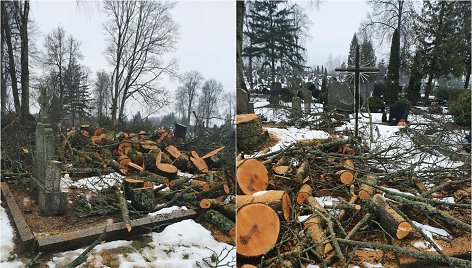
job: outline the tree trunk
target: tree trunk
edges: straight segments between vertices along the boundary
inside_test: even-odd
[[[380,218],[380,223],[385,230],[391,235],[400,240],[406,237],[413,230],[410,224],[387,204],[384,197],[379,194],[373,196],[372,200],[374,204],[377,213]]]
[[[6,84],[5,77],[6,79],[5,68],[3,62],[2,63],[0,66],[1,68],[0,72],[1,76],[1,94],[0,98],[1,104],[1,114],[2,116],[6,114],[7,95],[6,90]],[[1,38],[1,52],[3,52],[4,51],[5,39],[3,32],[2,31]],[[3,10],[3,6],[4,4],[2,2],[2,12]],[[3,61],[3,54],[2,56],[1,55]]]
[[[245,84],[243,76],[242,61],[242,54],[243,32],[244,17],[245,9],[245,2],[243,1],[236,1],[237,23],[236,28],[237,26],[236,33],[236,47],[237,67],[236,88],[241,88],[245,90],[247,89],[246,85]]]
[[[469,83],[471,74],[470,59],[469,60],[469,65],[467,67],[466,79],[464,85],[464,89],[467,89],[469,87]]]
[[[250,203],[262,203],[267,205],[274,209],[278,213],[282,214],[284,219],[289,222],[291,215],[291,200],[289,195],[284,191],[275,190],[271,190],[259,195],[236,195],[236,208],[240,209],[239,208]]]
[[[270,251],[275,246],[278,239],[280,228],[280,222],[278,214],[270,207],[261,203],[251,203],[239,208],[236,215],[237,220],[236,231],[237,236],[236,241],[236,250],[239,255],[250,257],[254,257],[262,255]]]
[[[29,104],[29,68],[28,51],[29,53],[28,44],[28,27],[29,1],[27,0],[24,2],[23,13],[21,16],[20,34],[21,38],[21,82],[22,88],[21,109],[21,113],[24,117],[30,115]]]
[[[6,2],[2,1],[1,3],[2,17],[2,26],[5,36],[5,41],[7,45],[8,54],[9,68],[10,77],[11,79],[12,93],[14,101],[15,110],[18,114],[20,111],[20,102],[18,88],[16,72],[12,43],[11,36],[11,32],[10,25],[8,19],[8,13],[6,9]]]
[[[428,81],[426,85],[425,90],[424,102],[427,103],[429,102],[429,96],[432,90],[432,84],[433,76],[430,74],[428,78]]]

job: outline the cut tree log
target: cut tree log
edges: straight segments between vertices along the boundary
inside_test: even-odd
[[[127,155],[122,155],[118,158],[118,162],[119,164],[122,168],[126,168],[128,167],[128,163],[132,161],[131,160]]]
[[[123,179],[123,188],[125,197],[131,198],[131,190],[136,188],[140,188],[144,187],[144,180],[127,177]]]
[[[192,157],[190,157],[191,162],[192,162],[198,171],[202,173],[208,173],[209,169],[208,166],[204,160],[194,151],[192,151]]]
[[[190,182],[193,186],[195,188],[201,191],[209,191],[210,189],[210,183],[209,183],[205,181],[194,179],[193,178]]]
[[[343,158],[345,159],[341,160],[341,165],[344,166],[345,169],[354,170],[355,166],[353,162],[348,158]]]
[[[224,183],[219,183],[217,184],[210,184],[210,189],[207,191],[203,191],[198,193],[196,198],[199,200],[203,199],[204,198],[215,198],[223,196],[230,194],[230,188]]]
[[[207,222],[210,223],[215,226],[224,233],[234,238],[236,229],[235,227],[235,223],[231,221],[227,218],[221,213],[217,211],[210,209],[205,213],[204,217]]]
[[[358,195],[360,199],[370,199],[375,193],[375,189],[373,186],[369,185],[370,183],[371,184],[373,185],[377,184],[377,180],[375,176],[373,175],[367,175],[365,180],[366,180],[369,184],[366,184],[365,183],[361,184]]]
[[[304,226],[305,234],[310,238],[312,242],[315,246],[315,251],[321,256],[325,259],[330,258],[333,254],[334,248],[327,238],[326,234],[323,229],[321,217],[317,216],[314,216],[304,222]]]
[[[383,228],[391,235],[400,240],[406,237],[412,230],[411,225],[392,208],[387,204],[383,196],[379,194],[373,196],[372,200],[374,204],[376,212],[380,218],[380,223]]]
[[[119,205],[121,212],[123,220],[123,222],[125,225],[128,232],[130,232],[132,229],[129,216],[128,204],[126,199],[122,192],[121,194],[121,192],[120,189],[116,189],[115,193],[119,202]]]
[[[210,208],[214,210],[216,210],[223,214],[223,215],[229,219],[234,222],[236,220],[235,217],[236,210],[234,204],[230,203],[227,204],[215,198],[211,199],[207,199],[205,198],[200,201],[200,207],[204,209],[208,209]]]
[[[312,195],[312,187],[308,184],[303,184],[300,188],[297,195],[297,204],[302,205],[304,204],[305,199]]]
[[[340,170],[335,173],[335,177],[343,184],[351,184],[354,179],[354,172],[350,170]]]
[[[276,174],[281,175],[283,175],[287,173],[290,167],[288,166],[277,166],[273,168],[273,170]]]
[[[173,162],[172,163],[180,170],[184,172],[188,171],[190,167],[190,160],[188,155],[179,151],[175,146],[171,145],[170,145],[166,147],[166,150],[170,156]]]
[[[307,159],[305,159],[298,168],[294,177],[294,181],[298,183],[298,184],[302,184],[304,183],[303,181],[309,171],[309,163]]]
[[[170,164],[164,164],[162,163],[157,165],[157,174],[165,177],[171,180],[175,179],[177,176],[178,169],[174,166]]]
[[[138,172],[140,172],[144,170],[144,168],[143,167],[132,162],[129,162],[128,164],[128,168],[129,167]]]
[[[131,190],[131,196],[130,198],[132,206],[138,210],[145,211],[149,211],[153,210],[156,204],[156,199],[155,201],[153,187],[152,185],[149,187],[135,188]]]
[[[244,159],[238,167],[236,172],[236,176],[238,184],[240,188],[244,194],[252,194],[256,192],[266,190],[268,186],[268,172],[265,166],[259,161],[255,159]]]
[[[280,222],[278,214],[270,207],[261,203],[251,203],[239,208],[236,215],[237,220],[236,231],[237,236],[236,243],[236,252],[242,256],[253,257],[263,255],[270,251],[276,244],[278,239],[280,228]]]
[[[270,190],[265,192],[257,193],[253,195],[236,195],[236,208],[238,209],[247,204],[252,203],[263,203],[273,208],[276,212],[281,214],[286,221],[290,220],[291,214],[291,201],[290,197],[287,192],[283,191],[274,190]]]
[[[218,155],[223,149],[224,151],[225,146],[222,146],[208,153],[202,157],[209,167],[215,168],[219,168],[221,165],[221,159]]]

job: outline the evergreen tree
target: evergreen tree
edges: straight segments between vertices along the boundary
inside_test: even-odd
[[[245,54],[250,54],[256,57],[264,58],[269,62],[271,77],[271,81],[275,81],[276,69],[277,65],[286,65],[295,70],[302,70],[304,60],[301,54],[305,49],[299,44],[297,44],[297,34],[300,30],[294,23],[293,9],[286,4],[280,1],[256,1],[253,6],[254,10],[247,15],[249,21],[248,26],[252,29],[246,33],[252,41],[253,48],[245,48]]]
[[[420,54],[416,53],[413,59],[413,61],[411,67],[409,81],[407,95],[408,100],[412,103],[417,103],[420,99],[420,95],[421,83],[422,75],[420,63]]]
[[[73,126],[82,122],[87,118],[90,117],[90,113],[91,107],[89,104],[91,100],[89,91],[89,87],[87,75],[83,72],[81,67],[78,63],[76,58],[72,58],[69,63],[65,71],[64,84],[64,96],[63,100],[64,108],[65,115],[69,118],[72,125]]]
[[[351,41],[348,57],[348,66],[355,66],[355,65],[356,47],[359,45],[356,33],[355,33]]]
[[[384,59],[381,59],[378,64],[377,67],[379,70],[377,73],[376,78],[376,82],[381,83],[385,83],[385,76],[387,72],[387,68]]]
[[[360,46],[360,65],[363,66],[375,66],[377,60],[376,57],[375,53],[371,40],[365,38]],[[373,82],[375,79],[375,74],[365,74],[363,75],[366,79],[367,77],[368,82]]]
[[[460,44],[461,26],[458,22],[458,18],[467,14],[457,14],[456,6],[453,1],[423,1],[422,14],[417,25],[416,30],[420,44],[417,52],[421,57],[420,61],[425,63],[424,73],[428,75],[428,81],[425,88],[425,101],[428,101],[433,85],[433,79],[437,79],[441,76],[447,76],[451,74],[459,77],[464,69],[464,54],[462,50],[466,49],[470,50],[470,46],[466,48]],[[469,18],[470,16],[470,7],[469,9]]]
[[[384,94],[384,99],[387,104],[391,104],[395,103],[398,99],[399,89],[399,82],[400,60],[400,48],[398,39],[400,38],[398,30],[396,28],[392,37],[392,41],[390,53],[390,57],[387,74],[387,82],[385,96]]]

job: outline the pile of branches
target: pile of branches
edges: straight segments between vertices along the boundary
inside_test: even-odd
[[[221,156],[225,154],[228,149],[224,146],[211,146],[194,150],[187,150],[190,146],[174,136],[165,129],[161,128],[154,131],[134,133],[123,131],[106,131],[102,128],[93,128],[87,124],[64,134],[61,143],[61,154],[65,163],[65,173],[69,173],[73,177],[89,175],[100,175],[92,183],[99,184],[100,176],[115,171],[123,176],[117,181],[83,194],[73,205],[79,218],[99,215],[120,214],[129,230],[131,231],[130,218],[143,216],[162,209],[176,205],[183,206],[203,211],[204,220],[229,235],[234,234],[234,207],[232,203],[231,194],[234,187],[234,176],[225,169],[225,160]]]
[[[446,255],[436,243],[417,224],[439,225],[454,236],[470,236],[471,228],[469,222],[471,206],[470,201],[470,171],[463,167],[428,169],[417,169],[426,159],[421,155],[427,147],[438,149],[438,143],[424,144],[419,152],[412,148],[400,154],[388,154],[393,148],[374,150],[356,140],[334,136],[326,140],[303,140],[278,151],[247,159],[240,155],[237,161],[237,180],[238,184],[236,202],[238,223],[236,240],[239,265],[256,265],[263,267],[298,267],[315,262],[323,267],[334,265],[347,268],[349,264],[360,264],[356,249],[369,248],[425,260],[435,263],[445,263],[454,267],[470,267],[471,261]],[[437,252],[430,252],[412,247],[411,242],[419,239],[427,241]],[[405,160],[409,153],[415,153],[419,160],[402,169],[398,168]],[[321,203],[319,198],[328,196],[340,200],[329,205]],[[454,196],[454,202],[440,198]],[[406,130],[409,136],[414,131]]]

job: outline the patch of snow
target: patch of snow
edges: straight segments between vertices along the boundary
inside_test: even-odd
[[[451,203],[455,203],[454,197],[445,197],[443,198],[433,198],[433,199],[444,202]]]
[[[440,228],[434,227],[427,225],[422,224],[415,221],[412,222],[416,225],[416,226],[420,228],[429,236],[428,233],[437,235],[448,238],[452,238],[452,236],[445,230]],[[432,238],[432,237],[433,236],[429,237]]]
[[[298,216],[298,222],[301,222],[299,223],[303,222],[308,219],[311,215],[301,215],[303,216]]]
[[[100,176],[96,176],[80,179],[76,181],[71,183],[72,188],[73,187],[92,190],[99,191],[104,188],[107,188],[112,186],[116,183],[121,183],[123,176],[120,174],[115,172],[109,174]]]
[[[320,266],[311,264],[310,264],[305,268],[320,268]]]
[[[178,171],[177,174],[177,176],[190,178],[193,177],[194,177],[194,175],[189,173]]]
[[[363,262],[366,267],[367,268],[382,268],[383,266],[381,263],[373,264],[367,262]]]
[[[315,197],[316,200],[324,207],[326,205],[330,205],[330,206],[334,204],[334,203],[338,203],[340,201],[336,198],[334,198],[330,196],[324,196],[320,197]]]
[[[427,242],[420,241],[416,242],[412,245],[416,248],[428,248],[430,247],[430,243],[428,242]]]
[[[206,268],[205,261],[211,263],[212,256],[214,255],[220,258],[220,267],[235,267],[236,252],[234,247],[230,245],[216,241],[211,234],[211,232],[192,220],[186,220],[169,225],[160,233],[153,232],[148,235],[153,240],[147,245],[138,249],[132,247],[132,241],[126,241],[122,240],[104,243],[96,246],[89,254],[86,264],[93,267],[106,267],[102,262],[102,258],[100,254],[102,250],[116,248],[124,248],[127,254],[117,254],[117,263],[113,264],[119,267],[143,267],[194,268],[200,265]],[[49,268],[61,267],[72,261],[84,251],[84,249],[64,252],[55,254],[51,260],[47,264]]]
[[[390,191],[403,194],[412,196],[416,196],[413,194],[408,192],[404,192],[394,188],[384,188]]]
[[[15,260],[9,260],[10,257],[14,257],[13,252],[15,246],[14,243],[14,239],[15,233],[13,228],[11,224],[5,209],[1,204],[1,199],[0,201],[0,237],[1,241],[0,246],[0,267],[15,268],[20,267],[24,267],[24,265],[21,261]]]
[[[170,206],[172,207],[167,207],[154,212],[149,213],[148,216],[153,216],[163,214],[170,213],[177,210],[186,210],[188,209],[184,206]]]
[[[264,191],[266,190],[262,191],[259,191],[252,194],[252,196],[256,197],[257,196],[261,196],[267,193],[269,191]]]

